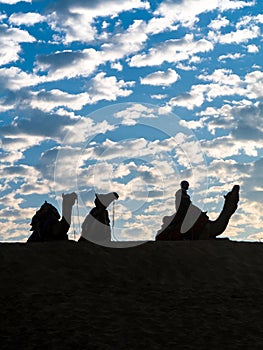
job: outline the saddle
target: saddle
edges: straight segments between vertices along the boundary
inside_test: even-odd
[[[205,225],[209,219],[209,218],[206,213],[207,212],[201,212],[201,213],[194,225],[187,232],[183,233],[181,233],[181,222],[177,222],[176,219],[176,215],[175,217],[167,227],[162,230],[158,233],[157,234],[155,238],[156,241],[170,241],[191,240],[198,240],[199,238],[200,233]]]

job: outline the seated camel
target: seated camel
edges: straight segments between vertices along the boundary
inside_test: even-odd
[[[71,222],[72,208],[77,198],[75,191],[73,193],[62,195],[62,218],[60,221],[60,215],[55,207],[51,204],[45,201],[45,202],[32,218],[31,224],[32,228],[31,229],[32,233],[26,242],[40,242],[45,241],[64,240],[68,240],[68,231],[70,227]]]
[[[182,240],[186,239],[195,240],[205,240],[215,238],[220,235],[224,232],[227,226],[232,215],[233,215],[237,208],[239,200],[240,185],[234,185],[231,191],[227,193],[224,197],[225,200],[223,208],[220,214],[217,219],[213,221],[208,219],[210,218],[202,211],[199,217],[190,230],[184,233],[181,233],[181,221],[179,224],[176,218],[176,213],[170,217],[166,216],[163,220],[163,224],[161,228],[157,233],[155,240]]]

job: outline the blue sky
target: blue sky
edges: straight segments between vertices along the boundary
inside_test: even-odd
[[[60,208],[62,192],[76,191],[79,196],[80,224],[93,205],[94,193],[117,191],[120,196],[115,208],[115,235],[117,239],[153,239],[160,226],[164,215],[171,215],[174,210],[174,194],[183,178],[189,180],[192,200],[207,213],[212,220],[218,216],[223,204],[223,197],[236,183],[241,185],[239,208],[231,220],[225,235],[237,240],[261,240],[263,236],[263,119],[262,96],[263,92],[262,47],[263,16],[260,1],[216,0],[145,1],[141,0],[37,1],[0,0],[0,109],[1,165],[0,200],[1,241],[25,241],[29,234],[30,220],[36,210],[46,199]],[[75,229],[79,232],[76,207],[73,212]]]

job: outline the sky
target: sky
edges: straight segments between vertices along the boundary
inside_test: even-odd
[[[175,212],[174,195],[183,179],[190,182],[189,193],[194,203],[207,213],[211,221],[217,218],[224,203],[224,196],[236,184],[240,184],[240,203],[224,235],[234,240],[259,241],[263,240],[263,102],[262,39],[263,23],[262,4],[260,0],[168,0],[158,1],[136,0],[85,0],[32,1],[0,0],[0,150],[1,154],[0,207],[0,242],[24,242],[28,238],[31,218],[46,199],[61,211],[61,194],[75,191],[78,195],[78,206],[73,206],[73,221],[69,238],[78,239],[81,224],[93,205],[95,193],[118,192],[120,198],[115,202],[113,240],[153,240],[165,215],[171,215]],[[113,206],[108,211],[113,222]]]

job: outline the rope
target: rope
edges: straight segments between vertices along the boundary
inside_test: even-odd
[[[116,241],[116,238],[114,233],[115,217],[115,202],[113,201],[112,216],[112,236],[114,241]]]

